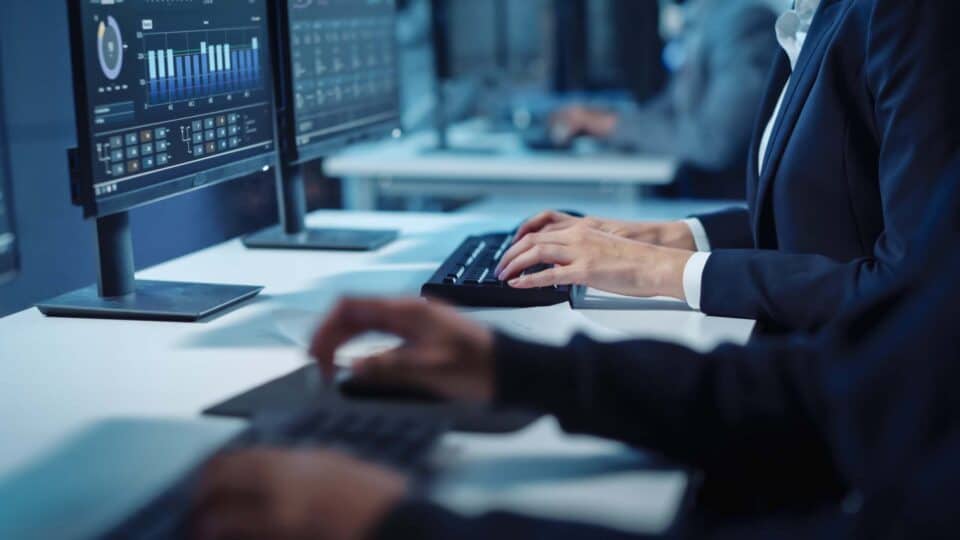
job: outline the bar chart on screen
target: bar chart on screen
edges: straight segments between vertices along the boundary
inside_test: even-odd
[[[142,39],[145,87],[147,94],[147,107],[169,106],[174,103],[206,100],[210,102],[220,96],[230,100],[236,95],[247,95],[262,88],[261,57],[261,37],[257,27],[244,28],[230,28],[190,31],[147,33],[142,34]]]

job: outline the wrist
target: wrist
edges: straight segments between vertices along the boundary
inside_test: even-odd
[[[556,389],[569,387],[569,373],[564,360],[566,349],[525,341],[497,331],[495,339],[495,349],[494,366],[495,370],[494,385],[495,390],[493,404],[497,406],[521,409],[551,411],[557,394]]]
[[[697,249],[693,234],[688,225],[683,221],[674,221],[663,224],[659,229],[660,235],[658,245],[688,251],[696,251]]]
[[[656,295],[664,296],[686,301],[686,296],[683,285],[683,278],[685,267],[695,252],[687,250],[670,248],[660,248],[658,254],[655,258],[657,265],[655,272],[656,277]]]

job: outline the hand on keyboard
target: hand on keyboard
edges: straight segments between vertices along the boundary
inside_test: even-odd
[[[249,450],[215,457],[203,472],[195,500],[194,521],[195,537],[204,540],[215,540],[231,538],[321,538],[335,540],[349,540],[368,537],[382,518],[403,498],[408,489],[406,478],[397,473],[336,453],[320,451]]]
[[[682,221],[639,222],[580,216],[573,216],[569,212],[550,210],[541,213],[526,221],[517,229],[514,240],[518,241],[528,234],[540,232],[555,232],[577,226],[584,226],[628,239],[666,247],[695,251],[696,247],[692,232],[687,224]]]
[[[501,307],[524,307],[552,305],[569,301],[569,289],[560,287],[518,290],[510,287],[497,278],[496,265],[511,246],[513,236],[504,232],[468,237],[440,267],[422,289],[423,296],[440,299],[459,305]],[[528,268],[527,272],[534,272],[547,268],[546,266]]]
[[[684,267],[694,252],[657,246],[631,240],[593,228],[585,224],[577,224],[560,230],[527,234],[518,240],[504,255],[500,263],[499,277],[515,288],[523,289],[561,285],[585,285],[610,292],[638,297],[669,296],[680,299],[685,299],[682,282]],[[528,269],[546,264],[554,266],[538,273],[529,273]]]
[[[388,332],[404,339],[404,346],[355,362],[352,368],[353,376],[384,386],[408,386],[419,388],[445,398],[485,402],[491,401],[493,394],[493,336],[490,331],[463,317],[450,307],[414,299],[410,300],[345,300],[340,302],[313,337],[310,352],[327,375],[333,374],[335,350],[343,343],[360,334],[370,331]]]

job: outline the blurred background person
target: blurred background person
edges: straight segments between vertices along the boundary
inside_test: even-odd
[[[583,135],[594,137],[624,151],[672,155],[682,162],[673,185],[663,188],[663,196],[740,200],[744,198],[747,151],[758,106],[766,86],[767,75],[778,47],[773,27],[777,16],[786,3],[782,0],[688,0],[684,2],[661,0],[660,27],[666,45],[663,54],[664,62],[672,74],[669,84],[658,96],[638,105],[615,108],[575,105],[559,109],[552,117],[553,138],[561,140]]]

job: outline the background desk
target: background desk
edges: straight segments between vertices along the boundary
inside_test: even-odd
[[[366,254],[247,251],[235,240],[142,272],[140,278],[267,285],[263,294],[255,301],[208,323],[186,324],[57,319],[46,319],[34,308],[0,320],[0,486],[21,468],[58,450],[68,438],[106,418],[127,417],[194,419],[205,407],[292,370],[306,362],[304,352],[278,333],[273,319],[277,309],[304,309],[322,313],[342,294],[413,295],[444,257],[468,234],[509,227],[524,215],[515,215],[507,227],[504,215],[457,214],[449,215],[323,212],[310,216],[311,224],[324,225],[402,228],[403,238],[379,252]],[[636,530],[662,527],[683,484],[682,476],[628,469],[625,464],[642,463],[643,455],[616,444],[593,439],[563,436],[546,420],[527,433],[495,440],[461,434],[450,434],[443,447],[445,471],[437,490],[439,500],[463,511],[477,511],[496,505],[539,513],[563,510],[568,517],[579,517],[573,509],[588,513],[581,517]],[[749,321],[711,318],[676,306],[655,311],[594,311],[578,313],[590,324],[601,324],[633,336],[659,337],[706,349],[722,341],[746,341],[753,326]],[[515,484],[505,484],[504,471],[533,470],[540,457],[579,472],[575,482],[568,476],[563,481],[567,490],[556,489],[543,478],[515,477]],[[517,310],[487,311],[488,320],[517,321]],[[590,511],[591,505],[609,508],[608,513]],[[687,213],[676,207],[677,218]]]
[[[547,192],[573,194],[605,194],[608,200],[635,200],[638,186],[664,185],[672,181],[677,166],[673,160],[659,157],[587,153],[577,155],[566,152],[531,151],[525,147],[515,132],[490,132],[483,121],[472,121],[451,128],[450,145],[460,152],[430,152],[436,146],[436,135],[431,131],[414,133],[402,139],[357,146],[327,160],[323,167],[327,175],[344,178],[344,197],[347,209],[375,209],[377,197],[382,194],[405,195],[415,200],[429,195],[465,197],[498,194],[503,195],[541,197]]]

